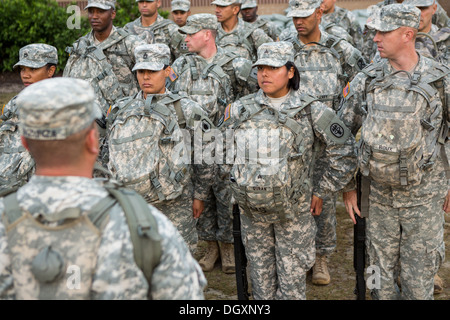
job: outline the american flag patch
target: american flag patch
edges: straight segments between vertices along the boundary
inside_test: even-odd
[[[172,68],[170,68],[169,78],[172,82],[176,80],[178,77],[176,73],[174,72]]]
[[[348,95],[350,91],[350,86],[349,81],[345,87],[344,87],[343,92],[343,96],[345,99],[347,95]]]
[[[224,115],[224,121],[226,121],[230,118],[231,114],[231,104],[230,104],[225,108]]]

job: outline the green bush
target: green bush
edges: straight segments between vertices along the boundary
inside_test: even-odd
[[[80,37],[86,34],[90,29],[89,23],[84,12],[84,8],[80,8],[82,13],[80,27],[72,29],[68,28],[68,20],[73,21],[71,18],[75,13],[62,7],[58,6],[55,0],[0,0],[0,71],[11,71],[14,64],[18,61],[20,48],[28,44],[35,43],[45,43],[53,46],[57,48],[59,61],[57,70],[62,71],[67,61],[68,55],[65,51],[66,47],[71,45]],[[136,19],[139,15],[138,7],[135,1],[125,0],[118,0],[116,8],[116,17],[114,21],[115,26],[122,27],[127,23]],[[159,12],[164,18],[168,18],[169,12],[160,10]],[[76,1],[71,3],[75,5]]]
[[[57,47],[59,59],[58,70],[63,68],[67,59],[67,55],[64,50],[78,38],[87,32],[88,28],[88,23],[86,18],[81,19],[80,29],[69,29],[67,26],[67,21],[71,14],[66,12],[65,8],[61,7],[53,0],[1,0],[0,5],[0,71],[10,71],[19,58],[19,51],[21,47],[31,43],[45,43]]]

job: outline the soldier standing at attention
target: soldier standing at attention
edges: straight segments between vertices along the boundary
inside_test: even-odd
[[[2,111],[0,127],[0,191],[9,188],[22,185],[26,183],[34,172],[34,161],[26,149],[22,145],[18,128],[19,120],[18,115],[19,107],[16,102],[18,96],[14,96],[3,108]],[[26,45],[19,50],[19,61],[13,66],[13,70],[19,68],[21,80],[25,87],[45,79],[51,78],[54,76],[58,62],[57,49],[51,45],[40,43]]]
[[[358,166],[362,176],[361,207],[368,208],[366,226],[366,241],[369,265],[376,267],[380,285],[370,291],[374,299],[433,299],[434,278],[444,258],[445,246],[443,239],[444,212],[450,212],[448,177],[446,173],[449,168],[445,147],[448,143],[449,104],[447,100],[450,93],[450,72],[449,68],[417,53],[415,49],[415,39],[420,23],[420,10],[410,5],[394,4],[385,6],[366,23],[377,32],[373,41],[377,44],[381,60],[373,63],[356,76],[348,86],[339,115],[354,134],[361,128],[360,146],[358,152]],[[361,215],[356,202],[356,191],[349,185],[343,195],[346,208],[355,223],[354,213]],[[400,289],[397,285],[396,268],[400,268]]]
[[[146,38],[148,43],[163,43],[169,46],[171,55],[171,63],[180,55],[186,53],[187,49],[184,45],[184,39],[182,35],[178,33],[178,26],[171,20],[163,18],[158,12],[158,10],[161,6],[161,0],[136,0],[141,16],[135,20],[126,24],[123,28],[132,34],[142,35]]]
[[[269,20],[259,17],[257,13],[258,11],[257,0],[243,0],[241,7],[241,14],[244,21],[252,24],[258,28],[262,29],[267,35],[273,39],[273,41],[277,41],[279,34],[281,31],[277,25]]]
[[[123,207],[109,196],[108,184],[92,179],[93,170],[99,149],[97,125],[95,119],[102,116],[94,102],[95,94],[87,81],[70,78],[55,78],[44,80],[29,86],[20,93],[17,99],[21,121],[19,127],[23,143],[36,161],[36,173],[27,184],[0,200],[0,299],[127,299],[204,299],[203,292],[206,282],[201,270],[177,231],[163,214],[143,201],[154,221],[152,236],[159,245],[158,264],[154,267],[150,283],[135,261],[133,250],[136,243],[131,236],[131,228],[127,224],[128,218]],[[124,195],[137,195],[129,189]],[[149,251],[157,247],[145,247]]]
[[[287,16],[292,17],[297,33],[297,37],[287,37],[293,45],[295,50],[295,62],[300,74],[299,91],[316,97],[333,111],[338,109],[343,89],[353,76],[365,66],[365,62],[359,50],[343,39],[329,34],[319,28],[322,15],[321,0],[290,0],[290,10]],[[331,277],[327,265],[328,258],[334,251],[336,247],[336,202],[337,194],[328,194],[323,200],[323,209],[321,215],[315,217],[318,228],[316,239],[316,262],[313,268],[312,283],[318,285],[326,285],[330,283]],[[317,168],[326,167],[325,147],[319,140],[316,149],[316,159],[314,163]],[[314,183],[320,180],[321,170],[315,170]],[[284,40],[281,36],[279,40]]]
[[[216,40],[219,46],[227,50],[232,51],[245,58],[254,62],[257,56],[257,48],[264,43],[273,41],[264,31],[253,25],[242,20],[239,16],[241,5],[240,0],[214,0],[211,4],[215,5],[215,14],[219,23],[218,28],[218,34]]]
[[[256,76],[252,69],[252,62],[240,56],[233,52],[227,51],[216,45],[215,39],[217,32],[217,17],[210,14],[197,14],[189,17],[186,25],[179,29],[181,33],[186,34],[186,42],[190,53],[179,57],[172,66],[176,78],[170,86],[171,90],[188,94],[190,98],[196,101],[208,112],[208,116],[217,124],[222,120],[226,105],[234,101],[234,96],[240,97],[257,91],[257,83]],[[214,179],[214,183],[205,204],[205,209],[198,221],[197,228],[200,239],[207,242],[207,250],[200,262],[203,271],[211,271],[220,255],[222,266],[222,272],[231,273],[235,272],[233,246],[232,219],[229,190],[222,176],[218,173]],[[231,87],[233,91],[228,91]]]
[[[85,8],[88,12],[88,19],[92,29],[89,33],[76,41],[73,46],[66,49],[70,55],[64,70],[63,77],[71,77],[83,79],[98,83],[99,90],[95,84],[93,85],[96,90],[96,94],[101,96],[98,100],[105,114],[108,109],[117,99],[134,94],[138,91],[138,85],[136,77],[131,71],[134,64],[134,50],[136,46],[146,43],[141,38],[130,34],[123,29],[114,26],[113,21],[116,15],[115,6],[115,0],[89,0],[88,4]],[[101,67],[99,72],[104,72],[101,74],[92,74],[91,71],[95,69],[96,65],[93,61],[86,64],[79,63],[84,59],[80,59],[92,51],[95,47],[99,49],[98,55],[99,59],[103,56],[106,58]],[[117,78],[118,86],[115,88],[116,83],[110,83],[103,86],[101,82],[109,73],[113,73],[112,77]]]
[[[203,210],[205,201],[214,179],[214,166],[194,162],[194,151],[203,152],[203,150],[196,150],[194,143],[194,134],[208,132],[214,127],[201,106],[184,95],[172,94],[165,86],[165,82],[170,73],[169,60],[169,47],[163,44],[148,44],[136,48],[136,66],[132,69],[136,72],[142,90],[134,96],[120,100],[111,110],[108,116],[109,132],[109,160],[108,167],[115,178],[140,194],[150,203],[163,212],[175,225],[194,254],[198,240],[196,220]],[[201,141],[207,144],[207,138]]]
[[[299,74],[294,62],[294,49],[291,43],[279,41],[261,45],[258,50],[258,59],[255,64],[258,69],[258,83],[261,89],[256,93],[244,97],[227,107],[227,116],[220,129],[233,130],[235,137],[233,162],[223,165],[230,168],[229,181],[233,196],[240,208],[241,216],[242,238],[249,263],[251,283],[254,299],[282,299],[297,300],[306,298],[306,273],[314,263],[315,255],[314,242],[316,227],[313,216],[321,213],[323,195],[327,192],[337,192],[353,177],[356,166],[356,156],[354,152],[354,137],[338,118],[333,111],[314,97],[298,91]],[[322,140],[326,146],[328,165],[324,170],[320,182],[313,187],[311,183],[313,146],[316,139]]]
[[[178,26],[179,27],[183,27],[186,23],[187,19],[190,15],[191,14],[190,7],[190,1],[188,0],[173,0],[171,3],[171,12],[173,20]]]

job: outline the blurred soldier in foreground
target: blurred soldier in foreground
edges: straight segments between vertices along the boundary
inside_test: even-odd
[[[99,151],[98,132],[95,120],[102,115],[94,101],[95,94],[87,81],[69,78],[56,78],[41,81],[26,88],[17,99],[19,106],[20,128],[23,143],[36,161],[36,173],[26,185],[0,199],[0,297],[6,299],[134,299],[202,299],[205,279],[199,267],[175,228],[165,216],[130,190],[125,190],[112,181],[102,183],[92,179],[93,169]],[[134,247],[141,243],[133,238],[139,231],[131,226],[140,227],[140,232],[154,240],[154,246],[140,247],[141,252],[135,252]],[[153,253],[157,256],[150,279],[138,266],[151,267],[134,260],[139,257],[146,261]],[[131,213],[116,200],[124,198],[143,203],[144,207]],[[139,225],[129,221],[131,215],[134,221],[140,213],[144,213],[144,219],[139,219]]]

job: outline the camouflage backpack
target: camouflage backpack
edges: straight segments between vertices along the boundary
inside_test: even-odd
[[[9,102],[7,110],[3,109],[3,113],[0,117],[1,121],[0,126],[0,191],[15,187],[20,187],[26,183],[34,172],[35,166],[34,160],[22,144],[21,139],[21,135],[18,129],[18,123],[19,121],[17,113],[16,96]]]
[[[240,55],[252,61],[256,61],[257,54],[256,50],[252,36],[253,33],[258,27],[247,22],[243,22],[246,28],[240,28],[237,35],[230,36],[225,32],[219,32],[216,39],[216,43],[221,47],[227,50],[238,53]],[[247,55],[239,52],[240,48],[244,49],[247,53]]]
[[[339,42],[344,40],[331,34],[325,44],[318,43],[314,46],[305,46],[300,44],[297,37],[286,40],[293,43],[295,51],[295,62],[300,74],[300,91],[315,95],[321,101],[334,110],[337,110],[341,97],[341,89],[346,85],[349,80],[343,71],[341,59],[343,53],[339,46]],[[353,67],[359,62],[360,68],[364,67],[358,59],[357,51],[354,51],[354,54],[347,60],[349,65]],[[323,79],[328,84],[325,86],[314,86],[315,90],[311,92],[311,88],[318,79]],[[319,59],[310,59],[310,54],[315,50],[319,55]]]
[[[259,220],[270,223],[285,219],[294,213],[292,202],[295,193],[302,193],[310,191],[313,159],[308,159],[305,152],[308,143],[314,140],[312,128],[310,131],[311,137],[304,137],[304,129],[301,123],[293,119],[297,115],[307,118],[310,125],[312,124],[310,104],[317,99],[305,94],[301,96],[301,106],[287,110],[276,110],[271,107],[255,103],[253,94],[240,98],[242,104],[241,117],[234,125],[235,135],[235,161],[230,172],[231,188],[233,196],[245,213]]]
[[[102,231],[109,219],[109,212],[118,202],[124,212],[133,244],[134,257],[137,265],[143,272],[150,286],[154,268],[159,264],[161,256],[161,240],[156,222],[145,200],[134,191],[122,187],[111,181],[104,184],[109,195],[98,202],[86,213],[81,213],[79,208],[68,208],[60,212],[50,215],[42,214],[48,222],[64,222],[57,225],[48,224],[44,225],[39,221],[39,217],[21,209],[17,200],[17,195],[14,189],[3,192],[5,209],[2,221],[6,227],[8,239],[8,245],[11,251],[13,276],[15,281],[16,299],[89,299],[93,273],[96,267],[97,255]]]
[[[168,87],[174,92],[183,92],[187,94],[191,100],[195,101],[201,105],[216,126],[233,93],[231,91],[231,82],[229,77],[218,63],[213,63],[202,65],[201,61],[196,54],[189,54],[183,55],[183,61],[181,66],[181,70],[175,70],[180,76],[188,72],[192,81],[182,81],[182,79],[175,79]],[[223,64],[227,63],[224,59]]]
[[[98,102],[105,113],[116,101],[124,96],[124,92],[116,75],[103,50],[105,50],[121,41],[129,34],[122,29],[117,29],[117,33],[114,33],[114,37],[110,37],[97,46],[91,43],[86,37],[82,37],[75,42],[72,47],[67,47],[66,50],[70,55],[64,70],[63,76],[83,79],[89,81],[95,91]]]
[[[368,76],[366,83],[366,102],[363,108],[366,112],[364,124],[362,128],[358,156],[358,162],[362,174],[377,182],[394,187],[417,185],[421,183],[424,172],[431,169],[440,155],[443,161],[448,175],[448,161],[445,151],[445,140],[448,133],[446,99],[443,89],[443,77],[450,72],[448,68],[429,60],[435,68],[426,74],[420,74],[417,70],[411,75],[404,71],[397,71],[389,75],[385,75],[382,61],[371,65],[362,71]],[[404,77],[394,76],[404,73]]]
[[[109,168],[114,177],[143,196],[148,202],[153,203],[177,198],[183,191],[190,178],[190,153],[183,137],[183,132],[178,122],[176,114],[171,111],[167,105],[174,104],[177,109],[180,100],[185,97],[175,94],[171,94],[154,103],[151,95],[145,100],[134,97],[124,98],[115,105],[107,117],[110,130],[108,141],[109,153]],[[152,125],[146,128],[142,128],[135,125],[143,116],[152,120]],[[120,135],[118,128],[122,128]],[[193,119],[185,119],[190,122]]]

